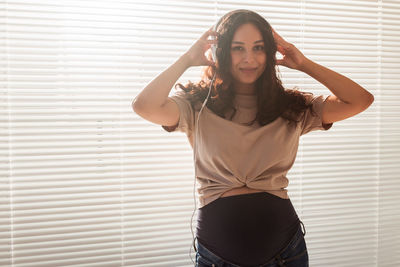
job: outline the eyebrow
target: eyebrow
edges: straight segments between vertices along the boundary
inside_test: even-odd
[[[233,41],[232,44],[245,44],[243,42],[235,41]],[[258,40],[258,41],[253,42],[256,43],[265,42],[262,40]]]

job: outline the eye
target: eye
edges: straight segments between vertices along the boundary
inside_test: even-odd
[[[237,46],[235,47],[233,47],[232,50],[238,50],[242,48],[243,47]]]
[[[255,50],[260,51],[264,50],[264,46],[260,45],[256,46],[255,45]],[[238,51],[242,50],[242,47],[240,46],[236,46],[231,48],[233,49],[231,50]]]

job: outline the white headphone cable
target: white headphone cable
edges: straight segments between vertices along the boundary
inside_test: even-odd
[[[197,134],[199,126],[199,121],[200,115],[208,100],[211,90],[213,84],[216,76],[216,72],[215,72],[211,82],[210,85],[208,94],[198,114],[197,121],[195,125],[195,130],[196,132],[194,138],[194,145],[193,154],[195,174],[194,180],[193,193],[195,208],[192,214],[190,225],[191,233],[192,233],[193,243],[194,244],[191,244],[189,254],[192,261],[195,266],[195,263],[192,258],[191,254],[191,250],[192,246],[195,246],[195,239],[192,227],[193,219],[193,217],[197,209],[195,191],[197,175],[196,160],[197,148],[197,144],[196,140],[198,136]]]

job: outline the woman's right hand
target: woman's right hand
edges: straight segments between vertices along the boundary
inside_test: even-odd
[[[192,46],[192,47],[183,55],[187,57],[189,64],[189,66],[201,66],[205,65],[214,66],[215,64],[212,60],[208,60],[205,55],[205,52],[210,48],[212,44],[217,44],[218,42],[218,33],[214,31],[213,32],[213,27],[212,27],[204,33],[203,34]],[[210,35],[214,35],[215,36],[215,40],[207,40]]]

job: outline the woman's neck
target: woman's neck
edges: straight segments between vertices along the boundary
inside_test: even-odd
[[[255,95],[256,93],[255,86],[253,85],[240,85],[242,86],[237,86],[234,88],[235,94],[240,95]]]

